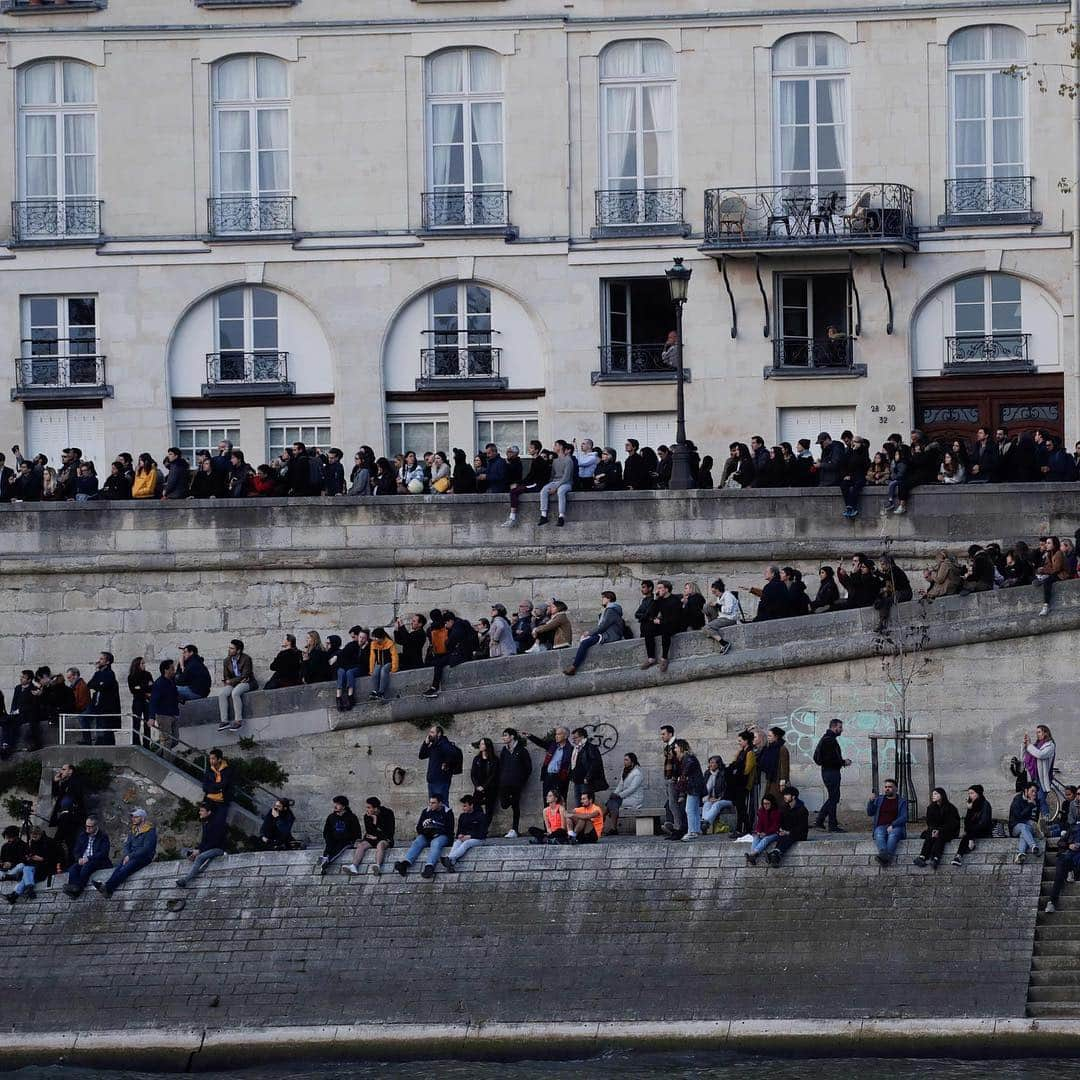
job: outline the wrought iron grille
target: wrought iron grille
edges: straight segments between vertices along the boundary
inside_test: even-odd
[[[1,0],[0,5],[0,12],[7,13],[20,13],[27,12],[37,14],[44,13],[51,10],[64,11],[88,11],[101,10],[106,7],[107,0]]]
[[[459,379],[478,378],[485,379],[498,378],[500,374],[501,348],[485,344],[465,344],[461,345],[436,345],[420,349],[420,381],[447,379]]]
[[[268,196],[231,196],[208,199],[209,231],[215,235],[258,233],[290,233],[294,230],[293,216],[295,197],[287,195]]]
[[[426,229],[456,227],[501,227],[509,224],[509,190],[476,189],[471,191],[457,190],[447,190],[422,193],[422,225]]]
[[[94,352],[61,353],[38,353],[17,358],[15,362],[16,386],[18,390],[82,387],[102,387],[106,385],[105,356]],[[92,349],[97,343],[88,343]]]
[[[622,226],[656,224],[683,224],[683,188],[644,190],[602,190],[595,193],[597,226]]]
[[[850,337],[843,335],[833,339],[813,339],[793,337],[775,338],[773,344],[775,369],[850,369],[853,365],[853,343]]]
[[[705,245],[726,248],[803,245],[824,246],[869,242],[916,244],[918,235],[913,218],[913,191],[909,186],[892,183],[713,189],[705,191]]]
[[[1033,178],[1029,176],[1014,177],[985,177],[945,180],[946,202],[946,214],[966,214],[1023,213],[1032,211],[1032,192]]]
[[[260,351],[242,352],[234,349],[206,354],[207,385],[213,385],[234,383],[247,384],[285,384],[288,380],[288,352]]]
[[[947,338],[946,367],[962,369],[967,366],[999,364],[1013,366],[1019,365],[1030,366],[1029,347],[1030,334],[1010,332],[986,335],[958,335]]]
[[[603,374],[617,374],[670,373],[674,379],[677,369],[677,360],[673,351],[666,361],[663,354],[668,347],[664,344],[639,344],[617,343],[600,346],[600,369]]]
[[[12,237],[18,241],[73,238],[95,238],[100,236],[102,201],[91,198],[68,198],[64,199],[33,199],[12,203]]]

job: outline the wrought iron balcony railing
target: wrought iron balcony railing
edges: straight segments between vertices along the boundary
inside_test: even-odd
[[[422,224],[424,229],[457,228],[501,228],[509,225],[509,190],[475,189],[471,191],[457,190],[446,190],[422,193]]]
[[[600,346],[600,375],[605,376],[640,376],[656,378],[670,377],[673,381],[676,377],[677,368],[674,353],[665,361],[664,354],[668,347],[664,343],[650,344],[637,344],[618,343]]]
[[[106,356],[89,352],[25,355],[15,360],[15,383],[17,392],[81,389],[103,389],[106,384],[105,364]],[[97,343],[89,343],[92,349]],[[68,346],[72,343],[57,343]]]
[[[773,367],[777,371],[804,370],[851,370],[854,366],[853,340],[845,334],[833,339],[813,339],[798,337],[784,337],[773,339]]]
[[[18,242],[70,239],[91,240],[101,236],[101,210],[103,203],[98,198],[31,199],[12,203],[12,238]]]
[[[1,0],[0,5],[0,12],[10,14],[42,14],[50,12],[93,11],[104,9],[107,5],[107,0]]]
[[[945,180],[946,207],[946,215],[1031,213],[1032,209],[1032,192],[1033,178],[1029,176],[1014,177],[983,177]]]
[[[212,386],[241,384],[246,385],[265,385],[282,386],[288,383],[288,352],[259,350],[248,352],[226,350],[206,354],[206,365],[207,385]]]
[[[420,352],[420,383],[430,383],[445,380],[496,380],[500,378],[501,348],[486,344],[449,344],[422,348]]]
[[[957,335],[946,338],[946,370],[952,371],[997,369],[1031,369],[1033,365],[1029,353],[1030,334],[1004,332],[988,335]]]
[[[294,229],[294,209],[295,197],[288,195],[260,196],[227,196],[208,199],[208,218],[209,232],[216,236],[262,233],[276,233],[291,234]]]
[[[683,225],[683,205],[684,187],[646,190],[600,190],[595,192],[597,227],[665,225]]]
[[[905,185],[893,183],[712,189],[705,191],[704,247],[742,249],[854,246],[916,248],[918,236],[913,217],[913,190]]]

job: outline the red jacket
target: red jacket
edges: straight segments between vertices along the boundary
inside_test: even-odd
[[[780,829],[780,810],[776,808],[768,810],[762,807],[758,809],[755,820],[754,832],[763,835],[773,835],[778,833]]]

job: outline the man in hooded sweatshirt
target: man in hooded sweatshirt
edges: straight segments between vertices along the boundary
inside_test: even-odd
[[[597,644],[614,642],[624,638],[624,620],[622,608],[616,601],[616,593],[606,589],[601,595],[601,612],[594,630],[582,636],[573,661],[563,672],[569,676],[574,676],[583,663],[590,649]]]
[[[152,862],[156,854],[157,836],[156,829],[149,820],[145,810],[136,807],[131,813],[131,824],[129,833],[123,844],[121,860],[105,883],[94,881],[90,882],[96,890],[107,898],[129,877]]]

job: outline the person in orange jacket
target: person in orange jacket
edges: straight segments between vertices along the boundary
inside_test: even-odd
[[[391,675],[398,671],[399,663],[398,649],[394,641],[381,626],[372,630],[370,648],[370,673],[372,680],[372,689],[369,696],[372,701],[385,701],[389,688]]]

